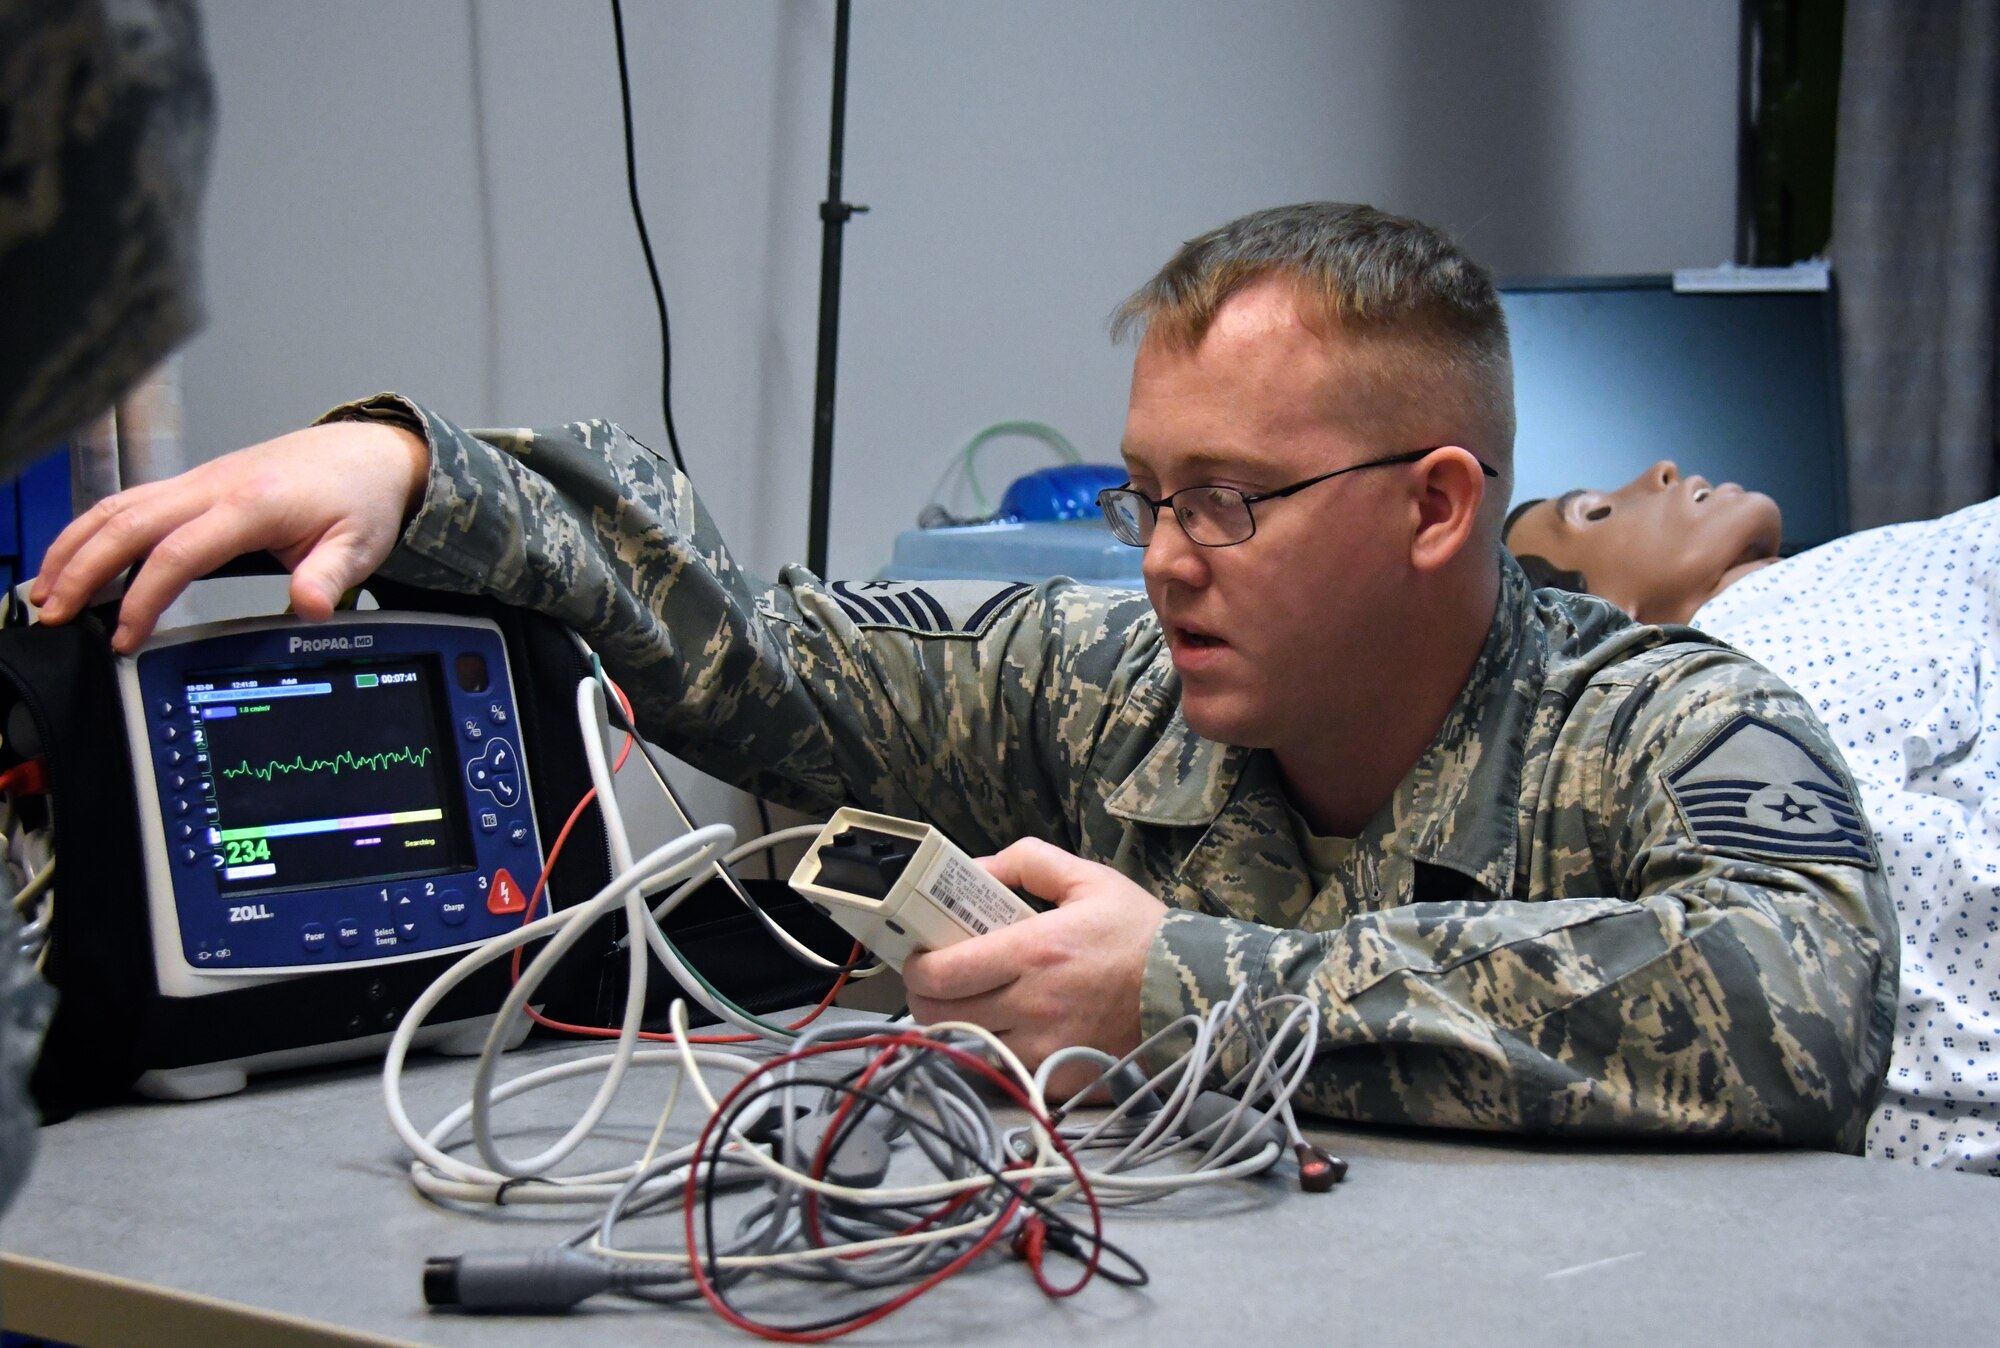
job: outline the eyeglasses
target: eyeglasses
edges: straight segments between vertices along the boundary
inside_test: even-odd
[[[1418,462],[1443,446],[1434,446],[1363,462],[1316,476],[1270,492],[1251,494],[1226,486],[1197,484],[1160,499],[1151,498],[1131,486],[1104,489],[1096,499],[1114,536],[1126,545],[1147,547],[1156,530],[1159,509],[1169,506],[1189,539],[1202,546],[1219,547],[1243,543],[1255,534],[1255,517],[1250,507],[1261,502],[1290,496],[1320,482],[1364,469]],[[1497,470],[1481,461],[1480,466],[1486,477],[1498,477]]]

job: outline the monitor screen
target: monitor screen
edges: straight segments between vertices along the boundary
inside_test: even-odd
[[[452,743],[444,734],[442,674],[434,657],[202,672],[187,676],[186,705],[195,715],[195,768],[201,775],[221,894],[239,896],[337,884],[373,883],[464,870],[473,856]]]
[[[1714,482],[1734,481],[1774,497],[1783,511],[1787,554],[1846,533],[1845,466],[1833,297],[1830,290],[1679,292],[1663,277],[1511,282],[1501,287],[1514,357],[1517,409],[1515,501],[1556,496],[1575,487],[1613,489],[1665,458]]]

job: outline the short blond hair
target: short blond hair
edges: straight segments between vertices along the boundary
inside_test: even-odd
[[[1138,331],[1144,341],[1188,352],[1198,347],[1220,309],[1238,292],[1274,276],[1293,280],[1301,319],[1316,331],[1352,338],[1371,358],[1366,373],[1376,392],[1374,419],[1397,423],[1376,428],[1385,436],[1409,433],[1404,423],[1420,421],[1478,455],[1500,474],[1484,513],[1496,527],[1511,491],[1515,421],[1510,347],[1505,317],[1491,275],[1437,228],[1361,204],[1313,202],[1256,211],[1188,241],[1154,277],[1118,307],[1111,320],[1114,340]]]

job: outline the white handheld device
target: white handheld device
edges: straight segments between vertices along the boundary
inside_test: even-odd
[[[936,949],[1010,924],[1036,911],[930,825],[845,807],[835,812],[792,873],[790,886],[899,972],[908,955],[918,949]]]

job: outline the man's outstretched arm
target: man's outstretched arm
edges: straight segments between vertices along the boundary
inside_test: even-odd
[[[121,610],[120,649],[133,649],[182,587],[234,555],[268,548],[294,569],[293,605],[304,617],[325,617],[342,592],[377,572],[422,587],[477,593],[547,613],[585,635],[624,685],[649,736],[724,779],[805,809],[851,801],[934,823],[971,848],[994,847],[1025,834],[1070,839],[1079,762],[1145,660],[1125,657],[1145,601],[1069,586],[990,586],[992,602],[926,612],[923,623],[869,621],[867,593],[853,600],[796,566],[771,585],[740,568],[687,480],[615,425],[597,420],[541,429],[465,431],[408,399],[385,395],[335,409],[329,422],[205,464],[180,477],[126,492],[79,519],[54,546],[34,594],[60,622],[128,565],[145,560]]]

